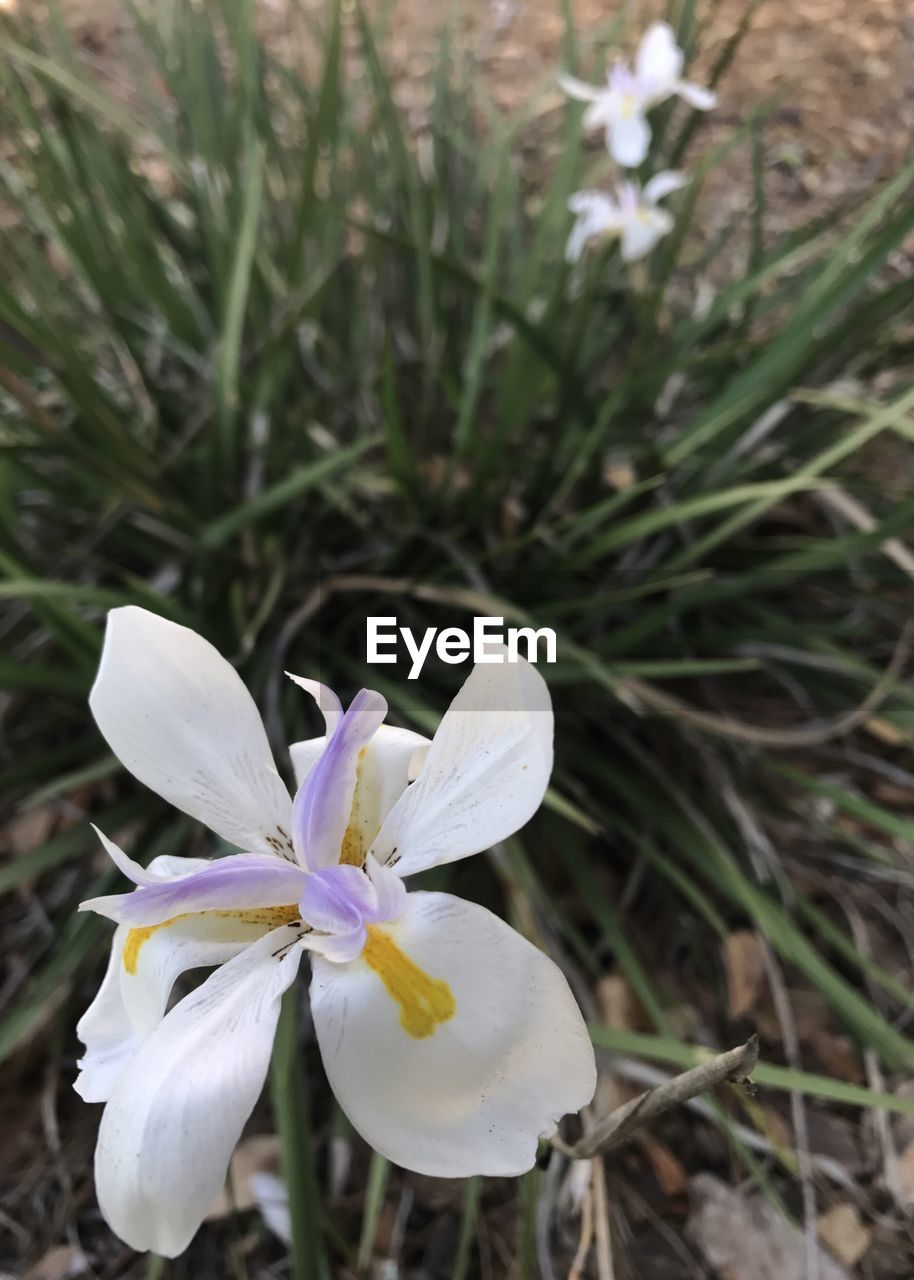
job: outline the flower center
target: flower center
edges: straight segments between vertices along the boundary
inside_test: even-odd
[[[456,1002],[449,986],[445,981],[431,977],[412,961],[394,942],[389,932],[375,925],[367,925],[367,940],[361,957],[380,978],[388,993],[400,1008],[400,1024],[407,1033],[415,1038],[427,1038],[435,1032],[438,1026],[452,1018],[456,1010]]]
[[[195,916],[234,920],[242,924],[263,925],[265,932],[300,919],[298,904],[239,910],[217,910],[183,913],[153,925],[137,927],[129,930],[123,950],[123,962],[126,972],[132,975],[136,974],[141,948],[153,934],[178,922]]]

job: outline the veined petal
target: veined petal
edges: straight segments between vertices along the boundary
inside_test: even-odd
[[[183,811],[200,820],[227,841],[248,851],[292,853],[289,836],[290,797],[276,770],[259,712],[237,673],[213,646],[193,631],[131,605],[110,611],[100,668],[90,696],[90,706],[100,730],[123,765],[143,783]]]
[[[421,769],[431,744],[429,739],[410,730],[381,724],[359,754],[356,769],[356,781],[348,823],[342,842],[343,853],[355,865],[361,865],[368,849],[393,805]],[[327,747],[327,737],[292,744],[290,750],[297,780],[300,786]]]
[[[144,868],[141,864],[132,859],[94,824],[90,824],[101,842],[106,852],[125,877],[140,886],[157,885],[180,878],[209,865],[209,860],[200,858],[184,858],[176,856],[163,855],[156,858],[149,866]]]
[[[535,667],[522,660],[476,666],[443,717],[418,778],[394,805],[371,849],[379,862],[394,866],[402,876],[479,852],[502,840],[525,824],[541,804],[552,768],[553,715],[547,685]]]
[[[664,171],[656,174],[646,183],[643,189],[643,200],[649,204],[655,204],[660,200],[686,186],[689,180],[683,173],[676,171]]]
[[[352,808],[361,753],[381,725],[387,710],[386,700],[373,690],[361,689],[336,728],[324,751],[296,792],[292,814],[293,841],[299,862],[312,870],[338,863]]]
[[[105,896],[80,903],[79,910],[92,910],[119,922],[136,926],[159,924],[176,916],[208,910],[246,910],[284,906],[296,903],[301,895],[307,873],[300,867],[270,855],[238,854],[216,859],[188,875],[162,883],[142,885],[129,894]]]
[[[580,1013],[563,975],[550,959],[487,910],[443,893],[409,893],[405,913],[394,926],[369,926],[368,946],[357,961],[342,966],[315,955],[310,1002],[325,1068],[336,1097],[358,1131],[379,1153],[408,1169],[433,1176],[518,1175],[534,1165],[538,1139],[553,1132],[561,1116],[590,1102],[596,1083],[594,1054]]]
[[[145,1034],[153,1030],[165,1015],[169,997],[175,981],[181,974],[195,968],[217,966],[231,959],[267,933],[290,921],[291,907],[259,908],[249,911],[210,911],[191,914],[162,924],[129,929],[121,954],[120,981],[121,992],[128,1015],[138,1032]]]
[[[615,116],[607,125],[606,139],[608,149],[614,160],[623,167],[634,168],[642,164],[647,157],[651,136],[651,131],[645,116],[639,111],[633,110],[626,115]]]
[[[349,865],[337,865],[313,871],[306,877],[299,905],[302,918],[316,930],[327,933],[346,933],[356,929],[365,917],[373,912],[377,906],[377,892],[366,874],[359,868]]]
[[[713,109],[717,103],[717,94],[711,90],[688,81],[678,80],[674,86],[674,92],[695,109],[705,111]]]
[[[674,224],[674,219],[666,210],[643,205],[637,214],[628,219],[622,233],[621,254],[624,261],[634,261],[644,257],[651,251],[659,240],[671,230]]]
[[[223,1183],[231,1153],[262,1088],[268,1066],[282,994],[295,978],[302,954],[296,929],[286,928],[269,933],[219,969],[164,1017],[116,1084],[102,1118],[95,1162],[96,1186],[101,1211],[116,1234],[134,1249],[174,1257],[186,1248]]]
[[[640,43],[635,60],[635,73],[638,81],[658,92],[664,88],[670,89],[681,73],[684,61],[683,51],[677,46],[673,29],[666,22],[655,22],[647,30]]]
[[[223,912],[194,914],[159,925],[136,928],[121,924],[113,935],[108,966],[97,996],[77,1026],[77,1034],[86,1047],[74,1087],[86,1102],[106,1101],[122,1071],[126,1069],[145,1036],[163,1019],[175,980],[189,969],[221,965],[277,925],[276,913],[260,909],[254,913]],[[149,870],[163,862],[180,863],[181,858],[156,859]]]

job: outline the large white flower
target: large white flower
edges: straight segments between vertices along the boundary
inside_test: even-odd
[[[622,260],[633,261],[645,257],[674,226],[674,219],[668,211],[658,207],[658,201],[683,187],[687,180],[681,173],[666,171],[656,175],[642,187],[631,181],[617,183],[614,196],[598,191],[581,191],[570,197],[568,208],[577,217],[566,245],[566,259],[571,262],[579,260],[589,242],[619,237]]]
[[[546,684],[525,662],[474,668],[431,740],[383,724],[387,704],[379,694],[363,689],[345,712],[333,693],[312,681],[296,681],[317,699],[326,719],[326,736],[291,747],[299,785],[293,801],[278,775],[256,707],[233,668],[199,635],[136,607],[112,611],[90,704],[100,729],[121,761],[146,785],[244,851],[210,861],[160,857],[144,869],[103,836],[109,855],[136,886],[133,891],[81,904],[118,922],[102,989],[76,1029],[86,1047],[76,1088],[87,1101],[105,1101],[96,1154],[96,1186],[102,1211],[115,1232],[134,1247],[174,1257],[187,1246],[223,1182],[230,1154],[264,1083],[281,1001],[307,949],[312,956],[312,1014],[330,1084],[355,1127],[381,1154],[409,1169],[438,1176],[513,1175],[532,1167],[539,1138],[589,1101],[595,1086],[595,1059],[580,1013],[561,972],[547,957],[487,910],[444,893],[407,892],[401,877],[483,850],[520,828],[539,807],[551,771],[553,719]],[[182,971],[201,966],[221,967],[166,1013],[173,984]]]
[[[710,110],[716,105],[716,95],[711,91],[681,78],[684,61],[683,51],[676,44],[674,33],[668,23],[658,22],[650,26],[641,41],[636,55],[634,72],[624,61],[617,61],[608,71],[605,86],[592,86],[572,76],[560,75],[560,85],[570,97],[589,103],[582,120],[586,130],[604,128],[607,147],[614,160],[623,167],[638,167],[647,157],[651,135],[646,113],[675,94],[699,110]]]

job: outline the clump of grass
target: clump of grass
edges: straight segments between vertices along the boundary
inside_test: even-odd
[[[548,811],[493,863],[510,901],[593,978],[618,965],[647,1010],[656,1057],[686,1061],[675,1014],[684,985],[718,993],[719,938],[738,925],[759,929],[782,966],[827,1003],[838,1025],[888,1073],[913,1066],[909,991],[864,951],[829,898],[837,871],[869,886],[905,874],[914,825],[869,794],[874,776],[903,767],[860,729],[867,720],[882,743],[910,744],[914,697],[892,668],[910,593],[910,558],[897,541],[914,522],[914,500],[874,482],[871,443],[908,449],[912,433],[911,276],[890,261],[914,225],[911,166],[874,190],[867,202],[767,244],[756,116],[713,147],[693,137],[700,121],[672,114],[658,133],[656,163],[677,163],[688,143],[696,173],[673,234],[637,280],[608,252],[573,271],[563,259],[568,196],[581,185],[583,158],[576,110],[556,118],[562,144],[551,172],[530,177],[518,157],[528,116],[493,117],[480,137],[473,89],[444,41],[422,138],[406,129],[376,33],[361,10],[327,9],[320,75],[311,79],[257,37],[250,0],[138,10],[133,92],[125,103],[95,83],[61,29],[6,23],[0,84],[0,193],[8,224],[0,296],[0,545],[5,803],[39,807],[86,788],[103,828],[137,822],[141,849],[192,836],[113,769],[85,711],[107,606],[133,601],[195,626],[238,663],[280,737],[301,736],[298,702],[281,686],[281,667],[315,670],[344,691],[364,682],[364,614],[396,612],[404,626],[440,625],[483,612],[557,628],[557,766]],[[102,931],[72,906],[89,892],[91,834],[83,823],[0,868],[0,889],[49,883],[50,929],[27,937],[28,974],[0,1021],[0,1057],[22,1048],[73,975],[98,962]],[[703,176],[736,148],[747,155],[750,253],[704,311],[693,306],[703,255],[699,197]],[[403,721],[424,728],[444,704],[453,674],[428,668],[420,689],[371,677]],[[740,1033],[714,998],[705,1004],[702,1034],[724,1044]],[[843,1101],[847,1094],[792,1071],[779,1084]],[[460,1264],[465,1269],[479,1196],[468,1197]],[[326,1274],[324,1255],[297,1252],[297,1274]],[[672,923],[662,939],[644,926],[658,914]],[[286,1092],[281,1124],[302,1113]],[[298,1168],[293,1185],[315,1186],[313,1170]],[[572,62],[578,42],[569,22],[565,55]]]

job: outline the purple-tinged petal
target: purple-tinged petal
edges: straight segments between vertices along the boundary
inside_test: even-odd
[[[356,928],[366,919],[372,919],[378,904],[377,892],[369,879],[360,869],[350,865],[338,865],[317,870],[307,876],[299,905],[302,918],[314,928],[323,933],[345,934]]]
[[[349,821],[356,784],[360,751],[366,746],[382,723],[387,710],[387,703],[379,693],[364,688],[358,693],[330,739],[325,751],[296,793],[292,815],[293,842],[299,862],[313,871],[339,863],[342,843]]]
[[[158,924],[177,915],[206,910],[244,910],[295,904],[301,895],[307,874],[300,868],[270,855],[241,854],[226,856],[187,876],[163,884],[139,886],[133,893],[94,899],[80,904],[80,910],[95,910],[122,923],[138,926]]]
[[[366,871],[377,897],[377,903],[370,916],[365,916],[366,921],[373,923],[387,922],[398,918],[406,908],[407,892],[400,876],[393,870],[380,864],[373,856],[369,854],[366,864]]]

